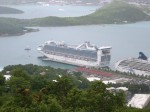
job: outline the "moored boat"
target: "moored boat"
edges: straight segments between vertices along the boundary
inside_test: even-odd
[[[109,65],[111,58],[111,46],[107,46],[99,47],[98,49],[98,47],[91,44],[89,43],[91,42],[86,42],[80,45],[68,45],[63,42],[47,41],[49,42],[44,42],[46,43],[39,47],[38,46],[38,51],[44,55],[49,60],[55,61],[58,62],[65,63],[78,66],[101,67],[109,67]]]
[[[134,74],[139,75],[150,76],[150,62],[146,56],[143,54],[145,53],[139,52],[139,57],[137,58],[129,58],[123,59],[117,62],[115,67],[116,69],[117,70],[121,72],[131,73]]]

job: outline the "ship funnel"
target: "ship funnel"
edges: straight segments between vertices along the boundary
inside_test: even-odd
[[[139,52],[139,56],[138,59],[147,60],[148,59],[146,55],[142,52]]]

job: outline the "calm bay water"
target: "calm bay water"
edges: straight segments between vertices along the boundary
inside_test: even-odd
[[[46,41],[50,40],[63,41],[68,44],[75,44],[77,45],[82,43],[85,41],[89,41],[93,44],[94,44],[98,46],[103,46],[107,45],[112,46],[112,54],[111,67],[114,67],[114,63],[121,59],[131,57],[138,57],[138,53],[139,51],[143,51],[149,58],[150,54],[150,22],[142,22],[138,23],[121,25],[101,25],[81,26],[59,27],[49,27],[39,28],[40,30],[39,32],[35,32],[26,34],[21,36],[4,37],[0,37],[0,67],[3,67],[8,65],[19,64],[28,64],[30,63],[40,65],[49,65],[53,67],[68,68],[72,68],[73,66],[58,63],[49,61],[47,62],[41,60],[36,57],[41,56],[41,54],[37,52],[37,47],[42,44]],[[24,50],[28,45],[32,49],[29,51]],[[69,12],[70,16],[74,12]],[[82,13],[82,7],[80,10],[81,10]],[[68,15],[65,16],[69,16],[69,13]]]
[[[150,31],[149,33],[150,27],[150,22],[143,22],[134,24],[118,25],[110,25],[100,26],[96,25],[90,26],[84,26],[62,27],[53,27],[39,28],[40,30],[39,32],[29,33],[21,36],[5,37],[1,37],[0,40],[0,66],[4,66],[12,64],[26,64],[31,63],[41,65],[49,65],[55,67],[59,67],[68,68],[72,66],[57,63],[53,62],[44,62],[37,58],[37,57],[41,55],[37,50],[37,47],[45,42],[49,40],[64,41],[69,44],[80,44],[85,41],[89,41],[94,44],[98,46],[103,46],[108,45],[112,46],[112,57],[111,66],[114,66],[114,63],[118,60],[129,57],[137,57],[139,51],[143,51],[147,56],[150,56],[150,43],[149,45],[150,39]],[[27,47],[25,46],[29,46],[31,47],[31,51],[29,51],[23,50]]]
[[[10,7],[18,9],[24,11],[24,13],[20,14],[0,14],[0,17],[8,17],[24,19],[38,18],[43,17],[52,16],[65,17],[67,16],[72,17],[86,15],[94,12],[94,11],[100,7],[101,6],[78,6],[64,5],[66,6],[56,5],[44,6],[33,4],[29,4],[27,5],[13,5],[9,6],[8,4],[8,7]]]

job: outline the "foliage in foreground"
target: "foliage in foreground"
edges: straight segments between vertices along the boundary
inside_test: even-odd
[[[80,73],[68,74],[66,70],[59,69],[55,69],[50,67],[45,67],[33,65],[29,64],[31,65],[24,65],[8,66],[4,68],[3,74],[9,71],[10,71],[11,76],[10,80],[6,81],[2,74],[0,76],[0,112],[132,112],[148,112],[148,109],[142,110],[130,108],[127,108],[124,103],[124,94],[121,92],[114,94],[106,90],[107,85],[106,85],[99,81],[92,82],[88,82],[87,80],[82,77]]]

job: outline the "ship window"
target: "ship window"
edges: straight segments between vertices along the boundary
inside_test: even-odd
[[[106,56],[101,56],[101,62],[110,61],[111,57],[110,55],[104,55]]]
[[[110,53],[110,50],[108,49],[106,49],[101,51],[103,52],[101,53],[105,54]]]

